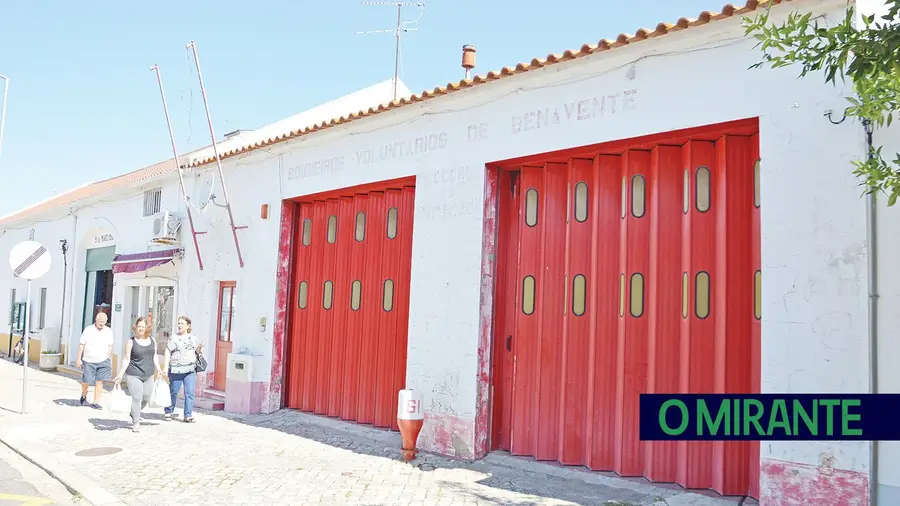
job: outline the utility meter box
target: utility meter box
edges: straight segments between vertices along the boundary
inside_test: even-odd
[[[228,381],[234,381],[240,383],[250,383],[252,378],[253,356],[249,355],[229,354],[227,360],[227,370],[226,377]]]

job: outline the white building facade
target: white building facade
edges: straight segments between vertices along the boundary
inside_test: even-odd
[[[885,307],[900,296],[900,270],[882,260],[875,268],[881,314],[870,319],[868,213],[850,162],[866,155],[866,136],[858,122],[831,123],[823,113],[843,110],[852,89],[822,84],[816,77],[798,80],[794,69],[748,70],[761,56],[739,24],[744,9],[647,31],[434,91],[353,116],[297,132],[266,130],[262,138],[226,140],[220,148],[237,238],[236,244],[209,149],[187,155],[186,183],[195,204],[215,193],[214,203],[192,212],[200,255],[198,259],[175,171],[158,167],[81,200],[2,221],[0,255],[30,236],[50,247],[68,241],[66,269],[57,253],[51,272],[32,289],[47,288],[46,303],[30,313],[48,328],[61,329],[62,346],[72,350],[89,315],[107,303],[120,351],[135,316],[151,314],[158,337],[172,332],[177,315],[191,315],[195,333],[205,337],[210,368],[199,384],[203,393],[231,411],[258,413],[290,408],[395,429],[397,391],[405,386],[423,393],[426,422],[418,444],[427,450],[470,460],[496,450],[733,495],[757,496],[762,504],[867,504],[875,488],[883,505],[900,499],[900,446],[879,442],[876,459],[870,442],[782,442],[668,445],[637,440],[637,393],[687,391],[787,393],[870,391],[870,340],[877,330],[879,357],[893,356],[900,319]],[[881,260],[896,242],[897,210],[879,206],[876,232]],[[845,2],[798,0],[772,10],[775,18],[799,8],[840,19]],[[160,245],[153,222],[167,209],[180,223],[173,246]],[[4,273],[0,303],[24,296],[24,283]],[[141,262],[130,255],[172,250],[156,267],[112,268]],[[881,393],[900,388],[900,376],[882,365],[876,376]],[[876,142],[900,149],[895,130],[876,134]]]

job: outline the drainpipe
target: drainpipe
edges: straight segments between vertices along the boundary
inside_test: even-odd
[[[59,338],[57,346],[57,353],[61,347],[62,341],[65,314],[65,302],[67,282],[68,273],[67,260],[67,254],[68,248],[67,239],[60,240],[60,247],[64,266],[63,277],[61,312],[61,316],[59,328]]]
[[[869,375],[870,391],[873,395],[878,393],[878,357],[877,348],[878,340],[877,323],[878,319],[877,306],[878,295],[877,286],[877,261],[876,200],[874,192],[869,192],[866,197],[867,274],[868,298],[868,328],[869,350]],[[870,444],[870,450],[869,505],[877,506],[878,474],[878,442],[873,440]],[[866,136],[867,159],[871,160],[873,156],[873,127],[871,121],[867,119],[863,119]]]
[[[76,284],[75,275],[75,270],[76,268],[75,261],[78,249],[77,222],[77,213],[73,211],[72,213],[73,219],[73,231],[72,235],[73,243],[73,266],[71,275],[72,279],[72,283],[69,284],[69,299],[72,304],[69,311],[69,335],[72,335],[71,328],[72,320],[71,315],[71,311],[75,306],[74,292]],[[66,343],[67,345],[66,361],[68,362],[71,357],[71,352],[68,348],[72,341]],[[77,354],[77,347],[75,351]]]

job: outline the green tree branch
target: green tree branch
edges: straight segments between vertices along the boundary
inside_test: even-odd
[[[889,11],[877,23],[874,16],[863,16],[863,27],[854,27],[855,9],[849,1],[843,21],[832,27],[821,26],[819,18],[813,18],[811,13],[792,12],[782,24],[778,25],[770,21],[770,7],[751,18],[745,17],[743,23],[747,35],[753,35],[763,55],[762,60],[750,68],[758,68],[768,64],[772,69],[798,65],[801,79],[811,73],[823,73],[826,82],[835,84],[838,77],[844,82],[849,77],[857,96],[847,98],[849,105],[845,111],[846,116],[858,118],[872,128],[883,128],[892,125],[894,111],[900,107],[900,26],[889,23],[900,13],[900,0],[888,0]],[[888,206],[893,206],[900,196],[900,153],[896,153],[893,161],[886,161],[882,155],[882,147],[873,145],[869,157],[854,162],[854,174],[862,178],[866,193],[883,192],[888,195]]]

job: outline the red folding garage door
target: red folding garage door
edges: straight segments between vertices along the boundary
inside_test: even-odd
[[[415,188],[410,184],[398,184],[378,189],[351,189],[299,204],[294,258],[291,333],[289,340],[286,405],[291,408],[396,430],[397,394],[405,385],[412,230]]]
[[[640,442],[638,421],[640,393],[751,393],[759,391],[759,275],[758,143],[754,125],[729,135],[718,132],[645,140],[504,167],[499,176],[498,292],[495,315],[493,448],[552,461],[696,488],[710,488],[727,495],[758,495],[759,443],[741,442]]]

